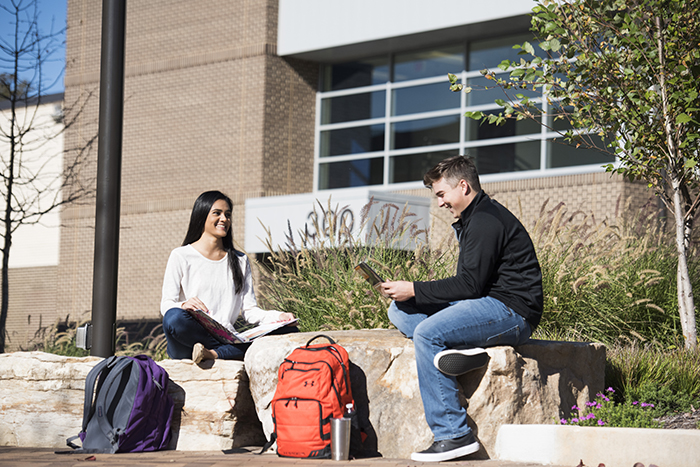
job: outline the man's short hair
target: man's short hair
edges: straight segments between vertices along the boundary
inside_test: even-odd
[[[477,169],[472,159],[462,155],[458,155],[443,160],[430,170],[424,176],[424,185],[428,188],[432,188],[433,184],[444,178],[447,183],[454,187],[460,180],[464,179],[474,191],[479,192],[481,191],[480,183]]]

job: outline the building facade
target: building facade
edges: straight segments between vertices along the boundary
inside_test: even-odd
[[[486,191],[507,206],[528,225],[537,218],[546,200],[593,212],[598,218],[613,217],[619,201],[633,196],[640,200],[650,196],[644,189],[605,174],[600,165],[610,161],[593,152],[575,151],[555,141],[539,124],[523,122],[496,128],[480,126],[462,116],[466,110],[494,111],[495,89],[470,93],[449,93],[446,73],[456,73],[464,83],[479,88],[484,83],[479,70],[515,56],[511,45],[528,40],[530,0],[440,2],[409,0],[334,2],[323,0],[233,0],[229,1],[131,0],[127,3],[125,97],[123,137],[118,307],[118,321],[158,320],[163,271],[170,251],[183,241],[193,201],[203,190],[219,189],[234,199],[234,237],[241,250],[253,243],[255,215],[245,204],[264,197],[274,207],[276,197],[307,194],[307,198],[325,200],[330,196],[366,196],[369,189],[397,195],[429,198],[431,193],[422,186],[422,173],[447,155],[468,154],[476,159]],[[65,143],[76,147],[97,133],[100,56],[101,1],[68,0],[68,17],[65,90],[66,102],[86,102],[78,124],[68,130]],[[63,210],[54,316],[88,320],[91,313],[95,206],[71,206]],[[432,202],[431,218],[448,222]],[[85,169],[85,178],[94,177],[96,160]]]
[[[41,342],[46,329],[53,325],[56,317],[57,275],[59,261],[60,209],[54,209],[40,218],[37,224],[34,219],[28,219],[13,232],[9,257],[8,288],[9,307],[6,325],[6,349],[15,350],[31,342]],[[18,150],[22,154],[15,160],[13,196],[17,202],[21,201],[30,211],[37,212],[54,203],[54,199],[60,199],[60,186],[63,167],[63,132],[64,126],[62,115],[63,94],[44,95],[41,102],[32,101],[16,109],[16,120],[22,130],[27,131]],[[0,123],[3,135],[10,135],[9,126],[12,119],[8,101],[0,103]],[[7,137],[0,139],[0,155],[3,167],[3,178],[9,173],[8,161],[10,145]],[[7,186],[4,182],[2,187],[3,201],[7,199]]]

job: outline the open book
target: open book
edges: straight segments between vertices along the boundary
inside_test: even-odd
[[[233,332],[228,329],[215,320],[205,312],[201,310],[188,310],[192,317],[196,320],[215,338],[220,342],[226,344],[231,344],[248,343],[254,339],[265,335],[275,330],[284,326],[296,323],[298,319],[289,320],[266,324],[262,324],[242,332]]]

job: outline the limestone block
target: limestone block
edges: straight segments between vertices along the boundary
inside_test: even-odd
[[[66,439],[79,433],[82,423],[83,401],[85,378],[92,367],[102,359],[96,357],[74,358],[38,352],[18,352],[12,353],[0,354],[0,446],[33,446],[66,448]]]
[[[604,388],[605,348],[599,344],[541,341],[533,341],[516,349],[509,347],[496,347],[488,349],[490,360],[486,368],[459,377],[463,405],[468,408],[471,425],[484,447],[475,457],[491,457],[499,426],[503,424],[553,424],[575,404],[582,405]],[[408,458],[412,452],[426,448],[432,441],[432,434],[426,424],[418,386],[413,342],[394,330],[325,331],[348,351],[351,362],[351,383],[359,417],[369,434],[369,448],[391,458]],[[277,370],[286,355],[319,333],[300,333],[280,336],[269,336],[254,342],[246,354],[245,362],[250,381],[250,389],[267,438],[273,430],[270,407],[277,380]]]
[[[244,368],[243,362],[222,360],[206,361],[202,368],[188,360],[164,360],[158,363],[168,372],[170,377],[169,392],[175,403],[175,413],[172,427],[174,438],[169,447],[181,450],[224,450],[244,446],[258,446],[264,444],[265,440],[248,387],[248,377]]]
[[[102,359],[96,357],[72,358],[37,352],[18,352],[0,355],[0,445],[9,446],[66,448],[66,438],[79,434],[82,423],[85,378],[92,367]],[[158,363],[169,373],[169,392],[175,403],[175,414],[172,422],[173,438],[169,447],[181,450],[221,450],[250,445],[262,445],[264,438],[248,388],[248,380],[242,362],[217,360],[202,368],[187,360],[165,360]]]

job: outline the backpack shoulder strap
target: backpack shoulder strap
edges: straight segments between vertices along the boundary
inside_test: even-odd
[[[140,367],[133,360],[128,357],[124,357],[119,359],[103,384],[102,388],[98,393],[95,402],[95,409],[98,413],[97,419],[101,430],[110,442],[116,452],[118,445],[118,437],[121,433],[122,427],[114,427],[112,422],[107,412],[109,401],[107,401],[107,397],[113,384],[119,380],[122,372],[128,369],[131,373],[129,385],[135,378],[135,384],[138,384],[138,379],[140,376]]]
[[[264,453],[275,443],[276,439],[276,432],[273,432],[269,441],[263,446],[261,452],[255,454],[260,455]]]
[[[93,367],[87,375],[85,386],[84,403],[83,416],[82,431],[87,430],[87,425],[94,412],[93,398],[94,399],[95,384],[98,378],[105,368],[111,368],[114,364],[117,358],[116,355],[103,360]]]

